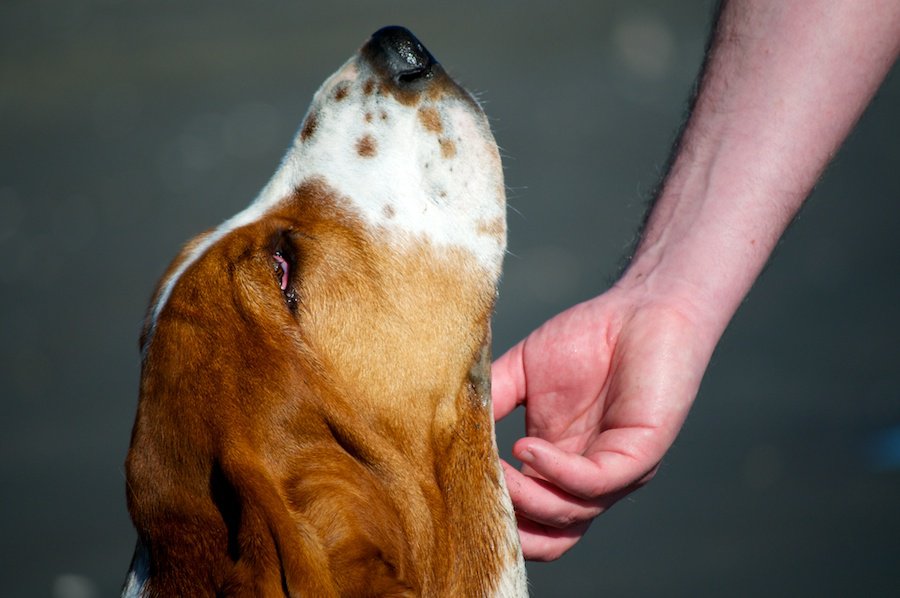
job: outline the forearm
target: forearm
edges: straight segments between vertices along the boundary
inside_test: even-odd
[[[778,240],[876,90],[900,50],[900,1],[791,1],[733,0],[723,8],[693,111],[681,139],[680,146],[631,263],[617,286],[638,291],[649,299],[664,298],[688,311],[708,337],[710,351],[765,263]]]

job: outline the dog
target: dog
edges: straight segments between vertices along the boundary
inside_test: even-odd
[[[407,29],[389,26],[376,32],[317,92],[294,141],[272,179],[245,210],[188,243],[163,275],[150,305],[141,338],[142,363],[139,401],[126,467],[128,508],[139,538],[122,595],[131,597],[170,596],[524,596],[527,588],[515,517],[499,464],[490,401],[490,321],[506,242],[505,193],[499,152],[481,108]]]

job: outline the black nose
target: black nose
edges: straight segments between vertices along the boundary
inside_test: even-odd
[[[371,63],[400,87],[413,86],[417,83],[430,79],[434,76],[434,69],[438,63],[430,53],[415,36],[408,29],[398,26],[389,26],[376,31],[364,47],[363,51]]]

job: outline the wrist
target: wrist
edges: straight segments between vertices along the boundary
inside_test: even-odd
[[[684,179],[675,171],[648,224],[631,262],[616,285],[634,299],[645,304],[662,305],[677,310],[692,321],[698,332],[716,343],[764,266],[783,229],[782,218],[758,214],[759,207],[770,203],[755,190],[737,194],[726,181],[717,184],[714,178],[701,177],[698,182]]]
[[[729,3],[724,9],[693,111],[678,145],[679,149],[631,264],[616,286],[635,299],[649,304],[672,306],[684,313],[705,333],[718,339],[760,272],[779,238],[897,56],[900,5],[884,2],[877,11],[852,3],[814,10],[796,4]]]
[[[695,340],[712,350],[727,326],[740,301],[724,301],[715,299],[721,294],[710,288],[709,281],[697,280],[680,272],[669,263],[663,250],[659,249],[636,256],[622,276],[614,285],[615,291],[623,296],[637,310],[665,312],[672,318],[681,320],[692,329]]]

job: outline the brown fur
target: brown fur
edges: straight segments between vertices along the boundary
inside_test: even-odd
[[[440,134],[443,130],[443,124],[440,115],[436,109],[429,106],[419,108],[418,113],[419,119],[425,129],[431,133]]]
[[[443,158],[448,159],[453,158],[456,154],[456,148],[455,143],[451,140],[443,138],[439,139],[440,150]]]
[[[372,136],[367,134],[358,140],[356,145],[357,153],[359,156],[368,158],[376,155],[377,151],[377,145],[375,140]]]
[[[151,562],[149,596],[484,596],[503,563],[514,559],[516,547],[497,545],[506,532],[490,511],[502,508],[489,401],[489,319],[495,290],[469,254],[416,241],[398,248],[387,231],[367,230],[324,182],[312,180],[262,220],[228,233],[187,269],[176,284],[152,331],[146,331],[139,407],[127,463],[129,510]],[[273,271],[272,252],[287,239],[292,246],[295,264],[290,283],[296,302],[286,302]]]
[[[306,118],[304,122],[300,134],[301,141],[306,141],[314,135],[318,124],[318,119],[315,113],[311,112]]]

